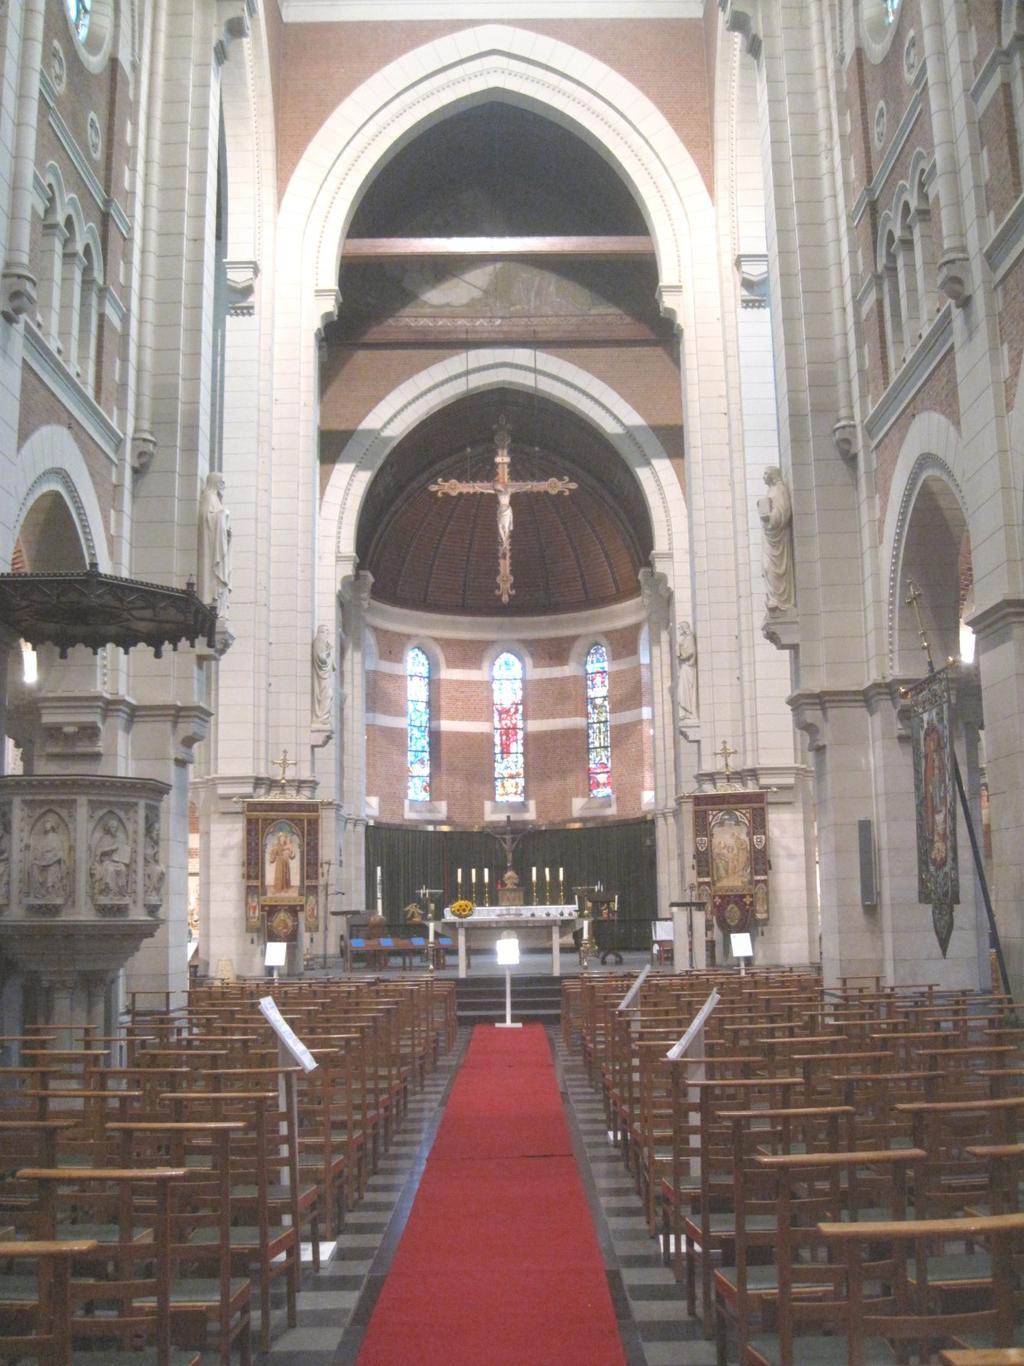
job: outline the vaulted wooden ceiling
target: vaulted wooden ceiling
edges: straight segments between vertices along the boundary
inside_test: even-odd
[[[638,595],[638,571],[647,563],[653,545],[650,524],[639,483],[606,439],[576,415],[548,400],[523,391],[498,389],[467,397],[429,417],[396,446],[373,481],[362,510],[357,545],[361,567],[373,574],[375,599],[420,610],[469,615],[516,615],[565,612],[613,604]],[[496,498],[489,495],[436,496],[427,486],[440,479],[493,479],[494,429],[503,414],[512,430],[512,479],[542,479],[565,474],[580,486],[568,496],[523,493],[513,498],[512,566],[515,594],[509,606],[502,606],[494,591],[497,568]]]

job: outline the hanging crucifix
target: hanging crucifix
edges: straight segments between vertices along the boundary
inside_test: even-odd
[[[566,477],[552,477],[545,480],[512,480],[509,476],[511,432],[504,417],[500,417],[495,432],[495,472],[493,481],[462,481],[454,479],[442,480],[430,485],[429,490],[441,496],[469,493],[494,494],[497,499],[498,569],[495,593],[506,606],[515,594],[511,569],[511,537],[513,526],[511,495],[521,493],[568,494],[577,488],[577,484]]]

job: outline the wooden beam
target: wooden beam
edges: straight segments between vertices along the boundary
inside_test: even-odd
[[[650,237],[642,236],[510,236],[502,237],[349,238],[343,245],[342,265],[402,259],[416,259],[446,257],[477,258],[545,256],[625,259],[654,257],[654,247]]]

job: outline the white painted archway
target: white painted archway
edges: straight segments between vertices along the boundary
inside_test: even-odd
[[[535,391],[574,411],[601,432],[633,472],[642,488],[652,525],[655,561],[672,567],[678,592],[689,597],[689,542],[685,503],[667,453],[641,417],[615,391],[579,367],[542,352],[521,348],[495,348],[456,355],[411,377],[374,408],[348,442],[337,461],[320,504],[317,600],[320,621],[332,621],[338,586],[342,578],[356,571],[356,540],[360,510],[373,478],[396,443],[429,415],[467,395],[502,386]]]

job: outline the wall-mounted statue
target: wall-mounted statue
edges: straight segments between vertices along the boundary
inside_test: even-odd
[[[120,901],[128,899],[131,862],[131,846],[124,822],[113,812],[107,812],[95,826],[90,848],[89,875],[93,898],[97,901]]]
[[[29,851],[27,887],[29,901],[49,905],[63,905],[70,893],[72,880],[69,839],[66,825],[54,811],[47,811],[36,820],[29,839]]]
[[[677,718],[680,725],[697,721],[697,644],[694,630],[690,622],[685,620],[680,622],[677,631]]]
[[[327,625],[320,625],[315,634],[312,647],[312,726],[317,729],[332,729],[335,686],[335,667],[333,646]]]
[[[795,609],[795,580],[792,535],[792,506],[790,493],[778,466],[766,468],[763,478],[768,493],[757,501],[757,509],[763,530],[762,565],[765,588],[765,605],[768,612],[787,612]]]
[[[215,604],[222,620],[226,617],[231,586],[231,538],[230,515],[224,504],[225,479],[220,472],[211,472],[207,477],[199,505],[197,571],[197,594],[204,602]]]

